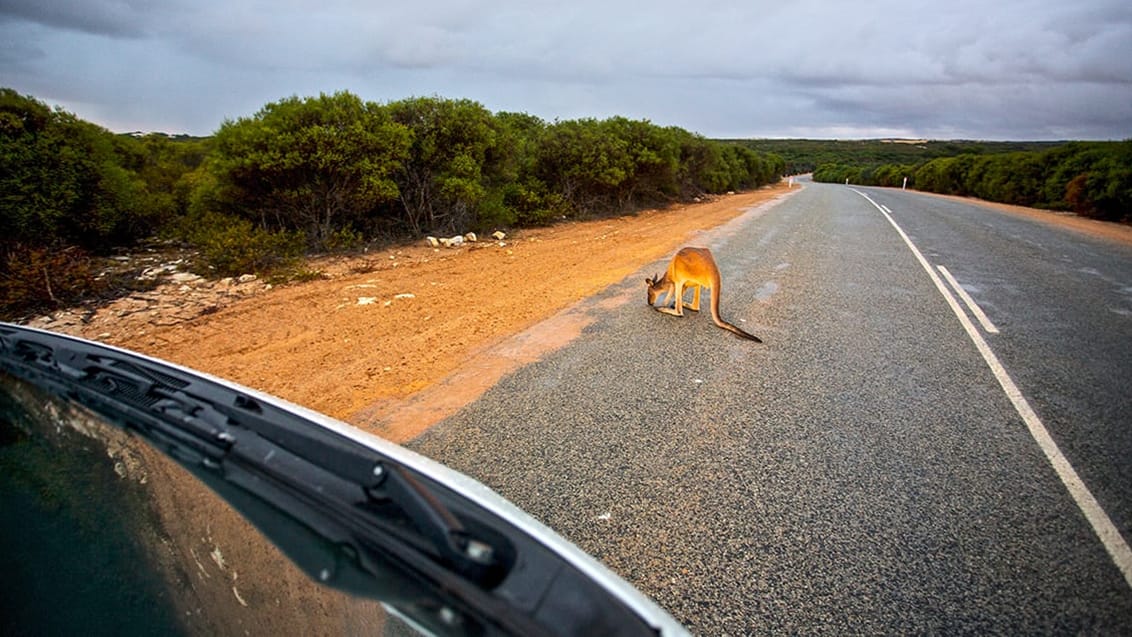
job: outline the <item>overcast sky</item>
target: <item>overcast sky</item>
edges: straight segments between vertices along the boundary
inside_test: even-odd
[[[493,111],[523,111],[549,120],[620,115],[681,127],[710,137],[915,138],[1020,140],[1132,138],[1132,0],[807,0],[766,2],[761,0],[482,0],[0,0],[0,83],[113,130],[211,134],[226,119],[246,117],[282,97],[348,90],[367,100],[386,102],[413,96],[469,97]]]

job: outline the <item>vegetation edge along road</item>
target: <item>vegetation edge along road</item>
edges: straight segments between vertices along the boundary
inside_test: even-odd
[[[412,98],[378,105],[346,92],[307,98],[291,97],[268,104],[253,116],[226,121],[208,138],[118,135],[9,89],[0,89],[0,281],[0,316],[10,318],[68,303],[96,292],[100,284],[85,255],[107,253],[155,236],[194,244],[200,250],[199,274],[218,277],[292,268],[305,253],[348,250],[415,236],[543,225],[557,221],[623,213],[776,183],[784,168],[780,157],[709,139],[682,129],[619,117],[548,122],[524,113],[493,113],[470,99]]]

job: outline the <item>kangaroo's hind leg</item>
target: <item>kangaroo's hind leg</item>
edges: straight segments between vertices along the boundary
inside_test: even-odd
[[[703,286],[697,284],[693,284],[690,286],[693,291],[693,299],[691,303],[684,303],[684,307],[693,311],[699,311],[700,309],[701,291],[703,290]]]

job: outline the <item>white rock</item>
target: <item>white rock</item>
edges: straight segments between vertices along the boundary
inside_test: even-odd
[[[435,237],[429,236],[425,238],[428,245],[434,248],[440,246],[440,241]]]
[[[177,283],[189,283],[198,281],[202,279],[202,276],[187,272],[179,272],[174,274],[170,278],[171,281]]]
[[[471,232],[469,232],[463,236],[464,239],[469,242],[477,242],[477,237],[475,233]]]
[[[503,232],[501,231],[497,231],[492,234],[493,238],[498,241],[502,241],[506,236],[507,235]]]
[[[369,305],[374,303],[377,301],[377,297],[359,297],[357,300],[357,305]]]

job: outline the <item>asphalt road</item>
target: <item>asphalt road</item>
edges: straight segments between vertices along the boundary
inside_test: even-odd
[[[478,478],[613,568],[698,634],[862,633],[1013,634],[1052,633],[1132,634],[1132,586],[1085,514],[948,302],[879,206],[885,206],[935,272],[943,264],[999,331],[975,328],[1115,530],[1117,548],[1132,532],[1132,249],[994,211],[910,193],[810,183],[802,192],[697,241],[712,248],[723,275],[723,317],[764,338],[764,345],[741,341],[694,312],[682,320],[646,308],[643,276],[664,269],[660,261],[581,306],[594,321],[574,343],[504,379],[483,397],[409,446]]]

